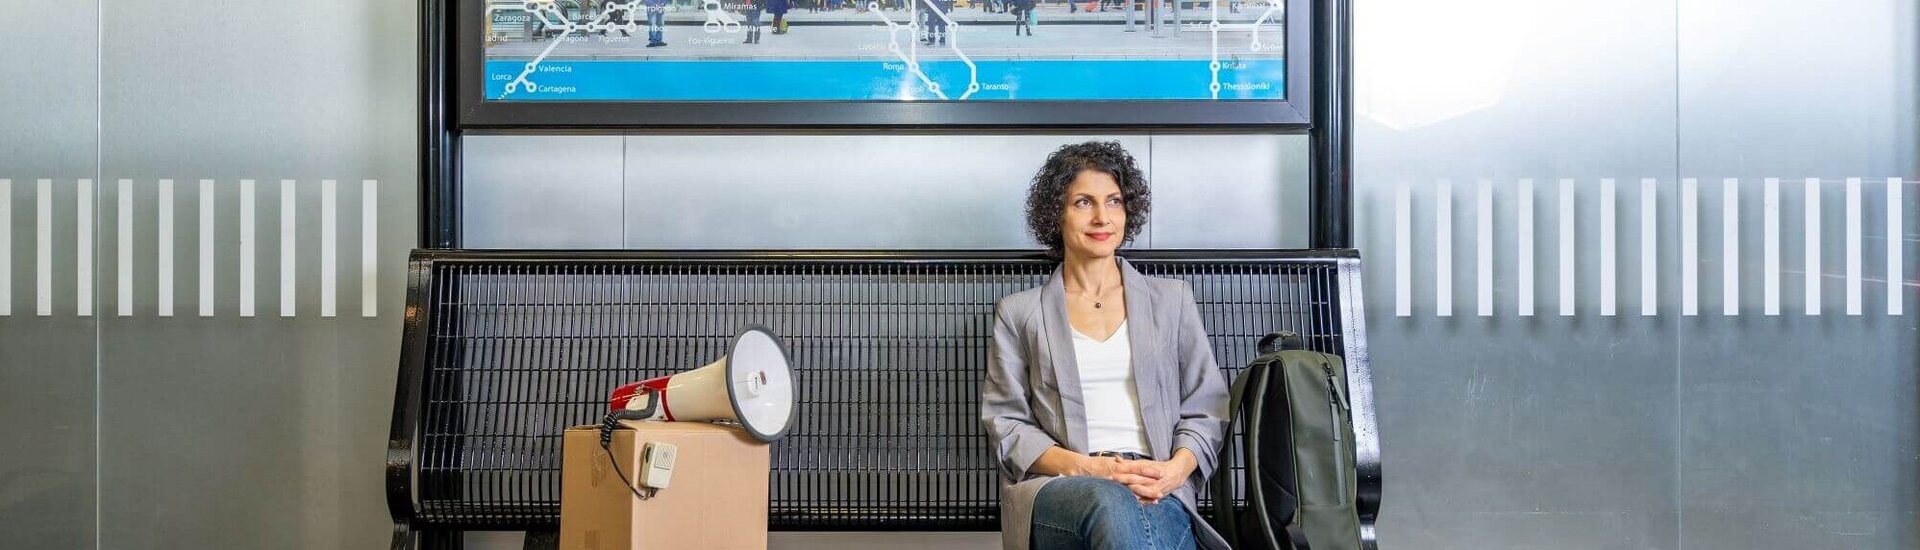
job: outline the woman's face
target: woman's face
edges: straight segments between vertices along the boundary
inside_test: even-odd
[[[1125,198],[1113,177],[1105,173],[1092,170],[1081,170],[1067,189],[1061,226],[1063,246],[1066,254],[1079,257],[1100,258],[1112,256],[1122,241],[1126,224]]]

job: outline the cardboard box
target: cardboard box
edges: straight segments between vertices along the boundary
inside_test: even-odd
[[[629,480],[639,483],[641,446],[649,442],[666,442],[678,447],[670,482],[647,500],[637,499],[612,468],[607,451],[600,446],[599,426],[579,426],[566,430],[563,441],[560,548],[564,550],[763,550],[767,548],[770,448],[739,429],[698,422],[625,422],[613,435],[612,454]]]

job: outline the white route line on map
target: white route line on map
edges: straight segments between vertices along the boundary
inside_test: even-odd
[[[918,15],[919,4],[924,3],[931,9],[933,0],[919,0],[909,12],[909,21],[904,25],[894,22],[881,11],[878,2],[868,2],[869,12],[875,14],[886,27],[889,33],[888,50],[940,100],[954,99],[946,95],[941,86],[921,69],[917,57],[918,36],[921,27]],[[969,82],[967,88],[957,99],[966,100],[981,89],[978,79],[978,67],[971,58],[960,49],[958,29],[960,25],[946,13],[934,8],[932,13],[939,17],[949,29],[945,31],[948,47],[969,68]],[[905,52],[900,48],[899,33],[903,27],[909,31],[910,42]]]
[[[1222,66],[1220,60],[1219,34],[1223,30],[1248,30],[1251,34],[1249,50],[1255,52],[1263,51],[1265,45],[1260,38],[1260,28],[1265,25],[1280,8],[1278,0],[1266,0],[1267,9],[1254,23],[1220,23],[1218,10],[1219,0],[1210,1],[1211,19],[1207,25],[1211,38],[1209,69],[1211,73],[1211,81],[1209,91],[1212,99],[1218,100],[1222,86],[1219,79],[1219,73]]]
[[[534,59],[526,64],[520,74],[512,81],[507,84],[499,99],[504,99],[524,88],[530,93],[537,91],[537,84],[528,78],[549,55],[570,36],[577,32],[586,33],[620,30],[630,34],[638,31],[641,26],[632,15],[633,3],[610,4],[595,20],[585,23],[578,23],[567,20],[564,12],[556,3],[540,4],[529,2],[521,8],[544,25],[562,29],[561,33]],[[607,22],[616,13],[625,15],[626,23],[618,24]]]

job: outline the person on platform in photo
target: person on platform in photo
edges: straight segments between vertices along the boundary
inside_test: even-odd
[[[1228,550],[1226,542],[1197,512],[1196,495],[1216,466],[1227,425],[1228,388],[1216,362],[1191,287],[1182,281],[1144,276],[1115,252],[1143,230],[1151,210],[1150,187],[1134,159],[1116,142],[1089,142],[1064,146],[1050,155],[1029,186],[1026,202],[1028,231],[1059,263],[1043,285],[1006,296],[995,302],[992,336],[980,398],[980,417],[999,465],[1003,546],[1009,550],[1130,549]]]
[[[922,0],[923,5],[933,8],[922,11],[925,22],[926,34],[922,42],[926,45],[943,45],[947,43],[948,26],[947,19],[943,16],[952,12],[955,0]]]
[[[1024,28],[1026,36],[1032,36],[1035,13],[1035,0],[1007,0],[1012,6],[1013,13],[1015,17],[1015,33],[1018,37]]]
[[[744,20],[742,24],[745,28],[746,36],[742,43],[751,44],[758,44],[760,37],[760,21],[763,9],[763,3],[767,0],[739,0],[739,8]]]
[[[670,0],[642,0],[648,21],[648,42],[646,47],[662,47],[667,45],[664,39],[666,11]]]
[[[766,11],[773,16],[771,24],[772,28],[772,34],[779,35],[787,34],[788,30],[788,23],[785,18],[786,13],[790,10],[790,0],[766,0]]]

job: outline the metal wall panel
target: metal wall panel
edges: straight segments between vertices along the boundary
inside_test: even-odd
[[[1621,189],[1636,190],[1639,177],[1670,177],[1675,171],[1673,0],[1638,0],[1592,5],[1548,5],[1517,1],[1458,3],[1395,1],[1357,3],[1356,235],[1369,269],[1371,347],[1386,481],[1378,533],[1383,545],[1412,548],[1678,548],[1675,341],[1669,319],[1599,315],[1600,178],[1619,178]],[[1478,312],[1478,185],[1490,179],[1493,315]],[[1560,178],[1575,178],[1571,250],[1561,247]],[[1532,238],[1532,316],[1521,316],[1521,237]],[[1573,316],[1561,316],[1560,258],[1573,260]],[[1521,178],[1534,179],[1532,227],[1519,224]],[[1411,316],[1396,316],[1396,282],[1403,269],[1409,275]],[[1406,242],[1397,240],[1401,189],[1407,193]],[[1638,265],[1614,265],[1623,278]],[[1615,204],[1638,206],[1622,192]]]
[[[1916,407],[1914,317],[1887,312],[1889,299],[1912,311],[1915,141],[1916,8],[1904,3],[1859,3],[1815,9],[1789,2],[1635,3],[1607,13],[1546,12],[1537,6],[1501,2],[1439,6],[1393,2],[1362,5],[1361,22],[1360,231],[1372,272],[1375,357],[1383,367],[1376,374],[1389,475],[1381,539],[1419,547],[1871,548],[1908,546],[1914,536]],[[1479,314],[1479,179],[1489,179],[1491,313]],[[1863,312],[1847,314],[1849,216],[1858,219]],[[1641,244],[1641,178],[1652,178],[1654,249]],[[1825,303],[1808,313],[1802,259],[1819,249],[1816,286]],[[1573,178],[1573,239],[1561,241],[1560,178]],[[1805,177],[1819,177],[1817,237],[1807,239]],[[1642,256],[1653,259],[1654,310],[1640,311]],[[1533,178],[1533,226],[1518,226],[1521,178]],[[1561,314],[1561,258],[1571,258],[1573,309]],[[1765,286],[1767,248],[1778,250],[1778,291]],[[1905,262],[1887,283],[1889,237]],[[1901,201],[1888,199],[1886,178],[1907,177]],[[1863,178],[1857,209],[1845,195],[1848,176]],[[1781,178],[1775,207],[1764,198],[1767,177]],[[1616,179],[1610,207],[1603,178]],[[1905,218],[1888,236],[1888,215]],[[1765,237],[1770,211],[1779,233]]]
[[[98,381],[95,354],[98,332],[95,317],[78,315],[80,282],[78,261],[83,255],[77,235],[78,179],[97,179],[99,6],[43,0],[22,0],[7,4],[10,13],[39,14],[8,25],[6,46],[0,49],[0,73],[8,78],[0,90],[0,181],[0,200],[7,219],[0,221],[0,252],[6,259],[0,273],[0,377],[0,439],[10,447],[0,453],[0,528],[7,545],[28,548],[78,548],[96,545],[96,390]],[[49,316],[39,316],[39,183],[40,178],[49,179],[48,190]]]
[[[390,535],[380,466],[389,419],[404,297],[405,258],[416,234],[415,4],[374,2],[219,5],[217,9],[186,9],[165,3],[108,1],[102,26],[104,212],[101,239],[102,271],[100,507],[99,545],[108,548],[364,548],[385,545]],[[133,180],[132,315],[118,316],[118,215],[111,207],[119,177]],[[242,179],[254,179],[254,316],[241,312]],[[216,180],[212,192],[212,317],[200,317],[200,187],[202,178]],[[163,318],[161,196],[157,180],[173,179],[173,316]],[[374,180],[374,317],[362,316],[364,180]],[[292,198],[291,251],[282,246],[282,196]],[[282,309],[283,255],[291,261],[291,315]],[[333,179],[334,224],[327,224],[326,179]],[[331,277],[323,269],[330,235],[335,252]],[[329,285],[336,316],[324,317]],[[295,182],[284,195],[281,179]]]
[[[1152,161],[1147,136],[1025,135],[933,135],[881,134],[760,136],[720,135],[628,136],[626,248],[829,248],[980,249],[1037,247],[1026,234],[1023,209],[1027,185],[1048,154],[1063,144],[1095,139],[1118,139],[1147,171]],[[1151,246],[1143,238],[1133,246]]]
[[[471,138],[466,150],[466,243],[475,248],[1028,248],[1036,246],[1025,234],[1022,206],[1026,186],[1048,152],[1062,144],[1092,139],[1118,139],[1134,154],[1156,189],[1153,221],[1134,247],[1197,248],[1305,247],[1307,229],[1306,142],[1304,137],[1268,134],[1036,135],[639,135],[626,137],[624,162],[608,159],[603,136],[494,135]],[[610,243],[610,202],[624,193],[624,243]],[[610,190],[606,170],[624,165],[624,190]]]
[[[1689,548],[1911,548],[1920,532],[1914,511],[1920,492],[1920,410],[1915,366],[1920,364],[1920,318],[1914,310],[1916,277],[1916,177],[1920,172],[1920,8],[1910,1],[1840,2],[1811,7],[1802,2],[1707,0],[1680,4],[1680,173],[1701,178],[1702,312],[1722,312],[1725,269],[1736,269],[1739,316],[1703,316],[1678,325],[1681,445],[1677,451],[1684,519],[1680,539]],[[1779,205],[1780,316],[1766,316],[1763,195],[1766,177],[1782,177]],[[1805,178],[1819,177],[1820,316],[1807,316],[1803,258],[1808,251]],[[1861,311],[1847,314],[1848,177],[1862,177],[1858,202]],[[1723,177],[1740,177],[1737,228],[1741,249],[1737,261],[1721,254]],[[1897,235],[1904,259],[1894,292],[1887,291],[1886,223],[1890,207],[1904,215]],[[1888,204],[1886,178],[1905,177],[1902,203]],[[1904,300],[1902,316],[1887,314],[1887,299]]]
[[[1161,133],[1152,136],[1154,210],[1152,223],[1147,227],[1157,248],[1305,248],[1308,244],[1310,171],[1307,136],[1264,134],[1216,134],[1186,135]]]
[[[95,347],[99,338],[97,317],[78,315],[80,288],[76,182],[72,179],[53,180],[48,195],[50,207],[47,316],[39,315],[39,193],[36,181],[14,179],[11,194],[12,296],[9,315],[0,317],[0,419],[0,436],[10,443],[10,450],[0,454],[0,530],[24,547],[53,548],[94,546],[98,483],[96,476],[96,394],[99,380]]]
[[[625,138],[618,136],[479,136],[463,139],[463,215],[467,222],[462,244],[470,248],[617,248],[621,247],[624,204],[623,172]]]
[[[1370,346],[1376,362],[1385,354],[1396,367],[1376,370],[1375,385],[1387,482],[1380,526],[1382,540],[1422,548],[1509,548],[1575,546],[1590,548],[1674,548],[1678,518],[1672,507],[1675,392],[1671,319],[1602,315],[1595,282],[1602,268],[1596,254],[1576,252],[1598,248],[1600,187],[1574,185],[1573,315],[1561,313],[1559,186],[1535,184],[1532,228],[1520,224],[1517,214],[1522,199],[1518,184],[1494,185],[1491,315],[1478,313],[1475,187],[1455,185],[1451,200],[1442,202],[1436,182],[1410,189],[1414,316],[1395,316],[1394,201],[1392,188],[1370,190],[1362,196],[1363,254],[1370,258]],[[1523,316],[1518,235],[1533,233],[1532,314]],[[1446,248],[1452,251],[1451,315],[1441,317],[1437,269]],[[1436,232],[1439,204],[1451,205],[1454,225],[1449,239]],[[1638,219],[1638,210],[1621,197],[1622,218]],[[1638,272],[1638,262],[1615,265],[1621,274]],[[1669,304],[1677,292],[1662,284],[1661,301]],[[1672,233],[1662,233],[1656,242],[1671,251]]]

